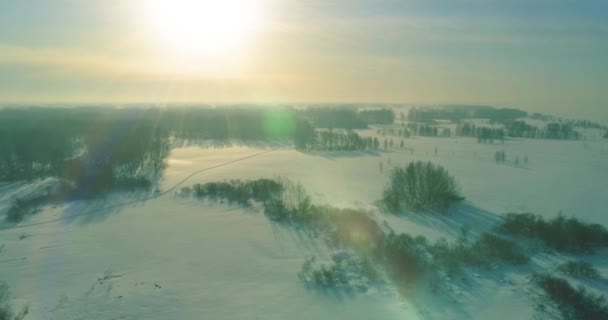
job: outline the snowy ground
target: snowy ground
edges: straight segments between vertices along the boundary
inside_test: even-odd
[[[375,288],[364,294],[349,296],[309,291],[296,278],[305,257],[326,255],[328,251],[324,244],[304,234],[272,224],[257,209],[236,209],[220,204],[213,205],[178,197],[171,191],[156,198],[120,207],[105,209],[126,200],[117,196],[89,203],[77,202],[49,208],[13,228],[8,225],[0,225],[0,276],[11,286],[14,305],[30,304],[30,319],[412,319],[494,319],[530,318],[533,313],[533,302],[527,289],[525,276],[536,266],[551,265],[546,259],[536,258],[529,266],[477,273],[466,279],[451,279],[450,297],[431,298],[421,294],[411,297],[401,297],[389,286]],[[317,203],[327,203],[334,206],[364,208],[399,231],[424,235],[431,239],[455,236],[465,224],[475,232],[482,232],[498,221],[497,215],[510,211],[530,211],[550,218],[559,212],[608,226],[608,196],[608,142],[599,140],[581,141],[509,140],[504,144],[484,145],[467,138],[416,138],[404,140],[409,149],[380,152],[341,153],[299,153],[287,147],[202,172],[184,181],[183,186],[212,181],[283,176],[302,183]],[[386,216],[374,211],[373,202],[379,199],[391,165],[405,164],[413,160],[430,160],[442,164],[460,183],[468,201],[452,209],[449,215],[428,215]],[[173,151],[159,189],[165,192],[195,172],[265,151],[243,145],[222,148],[183,147]],[[0,204],[5,205],[12,195],[36,186],[17,184],[0,187]],[[508,159],[528,157],[529,162],[520,166],[494,163],[494,153],[505,149]],[[608,263],[598,257],[594,263],[608,277]],[[362,134],[375,134],[375,129]]]

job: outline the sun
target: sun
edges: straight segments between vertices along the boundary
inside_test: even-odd
[[[241,49],[249,42],[261,23],[261,7],[260,0],[146,0],[144,10],[149,28],[153,37],[158,44],[184,53],[208,55],[220,55]]]

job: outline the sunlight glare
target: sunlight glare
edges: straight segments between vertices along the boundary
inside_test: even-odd
[[[258,28],[261,21],[261,0],[146,0],[145,12],[154,37],[159,44],[186,53],[209,55],[222,55],[245,47]]]

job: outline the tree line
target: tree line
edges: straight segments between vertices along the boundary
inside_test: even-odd
[[[456,105],[437,108],[411,108],[408,112],[408,120],[415,122],[431,122],[434,120],[444,120],[459,121],[465,119],[489,119],[492,121],[502,121],[515,119],[528,116],[526,112],[518,109],[506,108],[496,108],[488,106],[460,106]]]

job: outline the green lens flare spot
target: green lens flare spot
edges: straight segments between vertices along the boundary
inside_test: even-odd
[[[293,112],[287,111],[283,111],[273,110],[265,113],[264,118],[264,131],[267,137],[272,138],[283,138],[287,137],[292,136],[295,129],[295,116]]]

